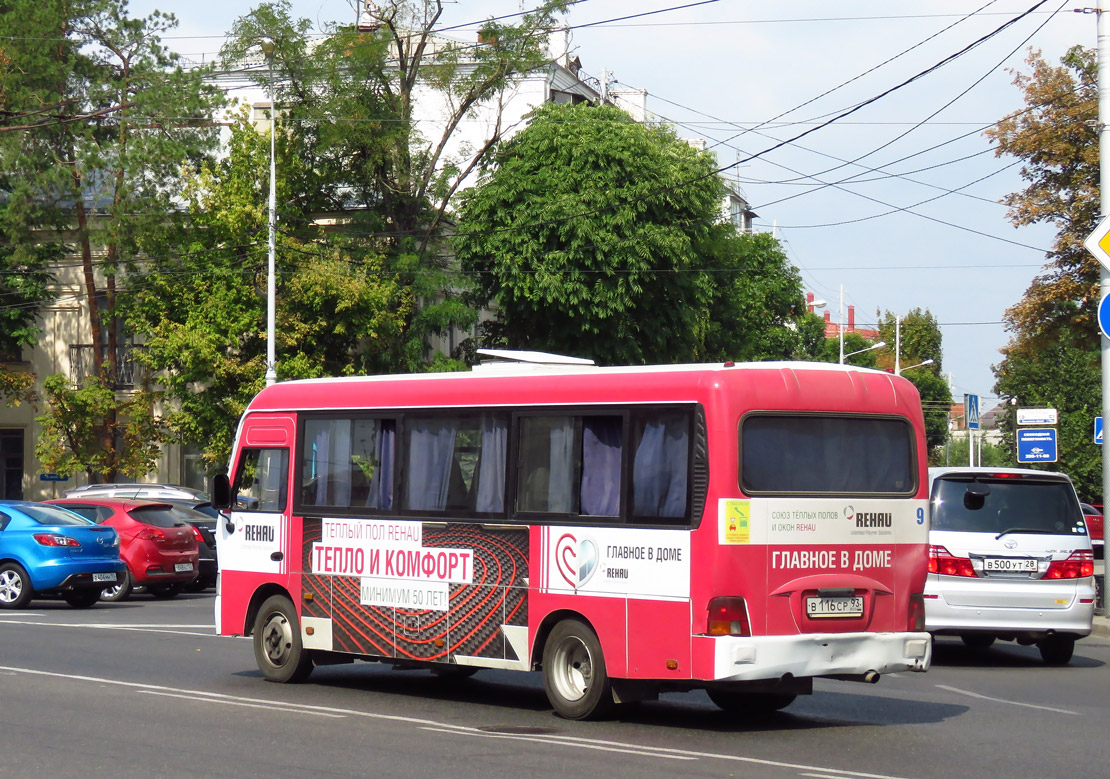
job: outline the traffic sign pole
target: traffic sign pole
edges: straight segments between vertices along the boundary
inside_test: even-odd
[[[1100,215],[1104,222],[1110,213],[1110,17],[1108,5],[1109,0],[1097,0],[1097,25],[1098,111],[1100,164],[1099,168],[1100,188]],[[1110,337],[1104,333],[1100,335],[1101,347],[1102,389],[1102,415],[1104,419],[1110,418]],[[1110,457],[1103,456],[1102,461],[1102,497],[1104,504],[1110,493]],[[1106,606],[1110,592],[1110,565],[1104,565],[1102,593],[1102,613],[1107,614]],[[1100,258],[1100,289],[1105,292],[1110,290],[1110,267],[1104,258]]]

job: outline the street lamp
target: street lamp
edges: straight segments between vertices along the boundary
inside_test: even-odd
[[[934,359],[930,358],[922,362],[903,368],[898,369],[894,372],[898,375],[908,370],[936,363]]]
[[[276,293],[275,267],[276,195],[275,129],[276,121],[273,70],[273,59],[276,46],[273,38],[264,38],[260,43],[261,48],[267,59],[269,68],[270,128],[270,164],[269,187],[268,233],[267,304],[267,349],[265,375],[266,386],[276,383],[275,323]]]
[[[886,346],[886,341],[880,341],[865,348],[841,355],[840,363],[844,365],[844,359],[851,356],[878,349]]]

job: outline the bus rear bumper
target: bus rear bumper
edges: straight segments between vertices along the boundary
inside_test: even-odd
[[[928,632],[861,633],[832,633],[753,637],[698,637],[714,643],[714,679],[720,681],[746,681],[776,679],[786,676],[856,678],[872,672],[879,674],[907,671],[926,671],[931,661],[932,642]]]

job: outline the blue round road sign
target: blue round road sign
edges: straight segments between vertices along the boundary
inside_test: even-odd
[[[1110,300],[1110,292],[1106,292],[1101,299],[1098,309],[1098,321],[1100,329],[1104,337],[1110,339],[1110,303],[1107,302]]]

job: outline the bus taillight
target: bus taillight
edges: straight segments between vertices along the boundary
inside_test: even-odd
[[[707,634],[712,635],[751,636],[745,599],[741,597],[718,597],[711,600],[708,607]]]

